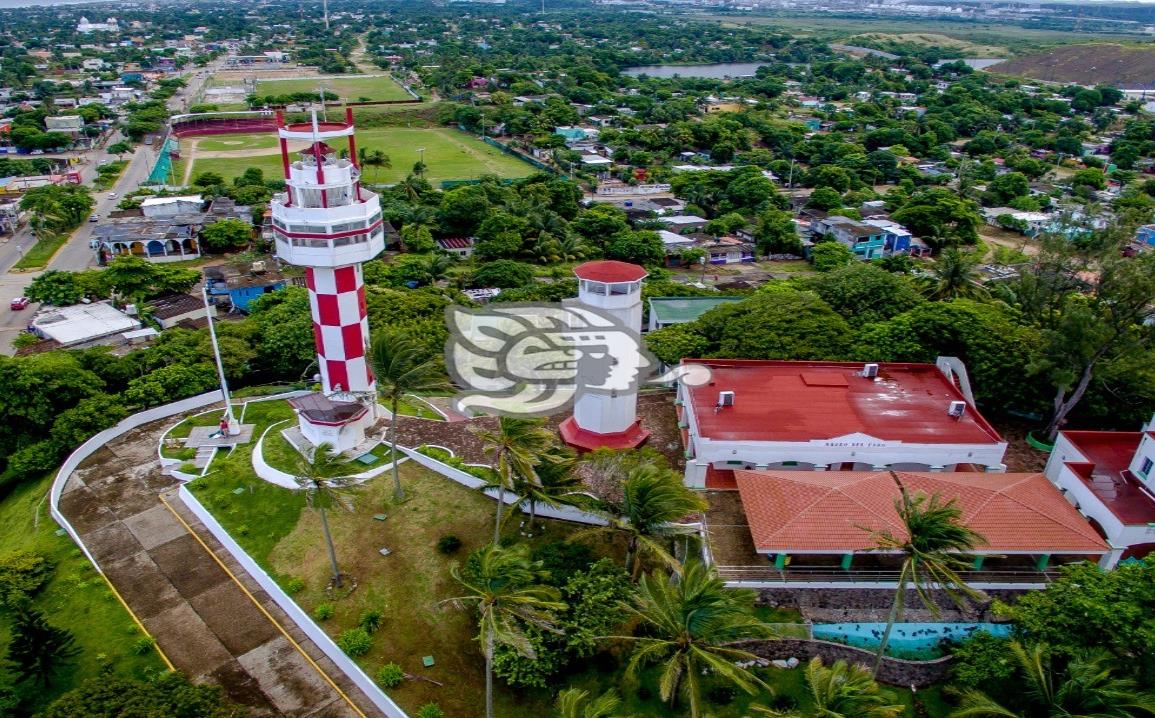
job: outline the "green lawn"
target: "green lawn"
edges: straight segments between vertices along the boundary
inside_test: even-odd
[[[20,258],[13,266],[14,269],[38,269],[46,267],[56,253],[68,240],[75,229],[64,232],[39,239],[30,247],[25,246]]]
[[[32,713],[87,678],[99,675],[106,670],[119,676],[142,677],[151,672],[165,670],[165,665],[155,649],[139,655],[133,647],[145,636],[102,578],[67,535],[58,535],[58,527],[49,514],[46,495],[53,477],[48,476],[17,488],[0,502],[0,544],[3,554],[19,551],[32,551],[46,556],[56,563],[54,578],[34,600],[33,605],[44,613],[50,624],[71,630],[82,651],[73,665],[65,668],[56,681],[44,689],[33,690]],[[0,645],[6,645],[9,638],[10,614],[0,612]],[[6,684],[8,680],[5,676],[0,682]]]
[[[214,137],[197,138],[197,151],[231,151],[265,149],[276,149],[278,145],[278,139],[275,134],[250,134],[246,135],[229,135]]]
[[[426,178],[435,185],[444,180],[474,179],[486,173],[508,178],[526,177],[535,171],[532,166],[485,144],[471,135],[449,128],[434,129],[391,127],[366,129],[357,133],[358,148],[384,151],[391,160],[392,168],[366,167],[364,171],[365,182],[390,184],[402,180],[423,155],[427,167]],[[250,167],[260,167],[269,178],[280,176],[280,156],[272,154],[248,157],[196,158],[192,176],[208,171],[218,172],[228,180],[241,174]],[[244,145],[225,146],[219,143],[233,141],[253,144],[253,148],[276,146],[273,135],[231,135],[226,138],[199,141],[206,151],[218,151],[230,149],[245,149]],[[206,148],[204,142],[215,143]]]
[[[359,101],[362,97],[375,101],[408,100],[412,98],[398,83],[388,76],[376,76],[370,77],[352,75],[348,76],[331,76],[284,80],[258,80],[256,93],[258,96],[281,95],[303,92],[314,93],[321,87],[347,101]]]

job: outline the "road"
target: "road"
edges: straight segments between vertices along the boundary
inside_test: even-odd
[[[0,353],[10,355],[15,352],[10,343],[26,326],[38,308],[36,303],[21,311],[11,311],[9,306],[12,299],[23,295],[25,289],[41,272],[13,272],[12,267],[35,241],[29,229],[25,227],[13,237],[0,239]],[[96,256],[90,245],[94,223],[85,223],[75,230],[69,240],[56,254],[48,265],[48,269],[78,271],[96,266]],[[141,145],[137,149],[111,191],[119,197],[136,189],[148,176],[156,160],[156,149]],[[203,75],[197,69],[185,75],[188,85],[167,101],[170,112],[181,112],[187,109],[189,98],[195,98],[218,63],[214,63],[203,69]],[[91,184],[97,175],[96,169],[103,162],[118,159],[102,147],[84,152],[85,163],[81,168],[81,179],[86,184]],[[109,197],[111,192],[96,192],[93,214],[105,218],[120,200]],[[105,146],[114,144],[125,137],[117,133],[109,138]]]

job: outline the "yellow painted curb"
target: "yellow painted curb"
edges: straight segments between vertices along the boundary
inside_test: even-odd
[[[162,659],[165,664],[170,671],[175,671],[175,668],[154,637],[149,632],[112,583],[104,572],[98,570],[97,572],[103,577],[106,583],[120,603],[131,617],[140,630],[147,636],[153,640],[153,646]]]

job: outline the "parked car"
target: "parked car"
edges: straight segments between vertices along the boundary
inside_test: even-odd
[[[89,217],[88,221],[92,223],[98,222],[100,219],[99,215],[94,214]]]
[[[27,297],[21,296],[22,297],[17,297],[11,300],[10,305],[10,310],[23,310],[29,305],[30,301]]]
[[[112,199],[116,199],[119,195],[115,192],[109,192],[108,197],[108,198]]]

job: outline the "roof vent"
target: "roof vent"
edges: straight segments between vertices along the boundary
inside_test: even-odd
[[[866,363],[863,368],[862,376],[866,378],[873,378],[877,377],[879,369],[879,364],[875,363]]]
[[[734,405],[735,399],[735,392],[731,390],[726,390],[724,391],[720,391],[718,395],[718,400],[715,409],[716,413],[725,407],[730,407]]]
[[[951,401],[948,411],[948,415],[957,419],[961,419],[965,412],[967,405],[966,401],[957,400],[955,401]]]

